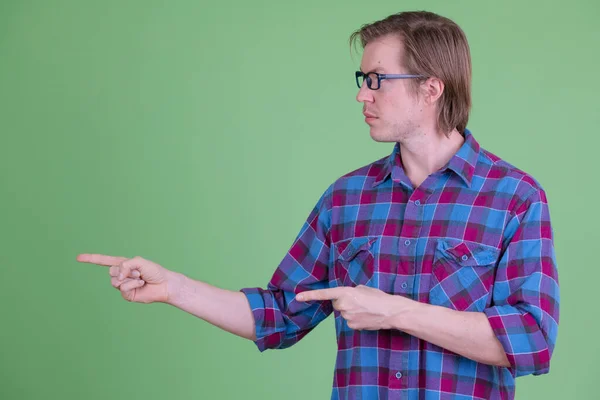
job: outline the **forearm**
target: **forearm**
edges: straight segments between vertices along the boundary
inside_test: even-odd
[[[491,365],[509,367],[510,365],[502,346],[495,336],[485,314],[480,312],[465,312],[452,310],[447,308],[412,301],[407,308],[403,301],[402,312],[395,314],[392,318],[392,325],[394,329],[398,329],[424,340],[475,361]]]
[[[219,288],[200,281],[194,280],[182,274],[176,274],[172,280],[167,303],[206,321],[226,331],[250,340],[255,340],[255,324],[253,315],[246,297],[243,293]]]

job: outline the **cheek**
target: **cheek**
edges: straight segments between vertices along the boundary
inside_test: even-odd
[[[407,93],[401,90],[386,90],[381,93],[380,102],[382,106],[387,110],[396,111],[400,111],[407,108],[412,102]]]
[[[402,107],[398,97],[390,93],[383,93],[380,97],[377,102],[377,108],[380,113],[387,119],[388,119],[398,112]]]
[[[388,99],[382,104],[383,112],[385,116],[385,119],[391,122],[396,122],[404,119],[411,114],[411,110],[408,104],[396,98]]]

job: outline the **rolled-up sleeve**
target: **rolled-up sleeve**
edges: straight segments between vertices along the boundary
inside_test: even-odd
[[[267,349],[281,349],[289,347],[304,337],[333,311],[331,301],[297,302],[294,297],[299,292],[329,287],[329,268],[331,261],[330,229],[331,225],[331,185],[322,195],[310,213],[289,250],[275,271],[266,289],[258,288],[244,288],[239,290],[247,296],[255,321],[256,329],[256,345],[261,352]]]
[[[546,195],[542,189],[536,188],[519,207],[505,230],[508,244],[499,261],[496,278],[494,285],[492,306],[484,311],[497,338],[502,345],[516,376],[545,374],[549,371],[550,361],[556,343],[559,318],[559,290],[557,266],[554,248],[554,241]]]

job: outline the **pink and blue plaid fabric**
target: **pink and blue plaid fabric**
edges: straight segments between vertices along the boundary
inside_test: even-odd
[[[335,181],[322,195],[265,289],[243,288],[255,318],[258,350],[282,349],[295,344],[333,312],[335,317],[338,349],[333,378],[332,399],[514,399],[515,378],[522,375],[547,373],[557,336],[559,313],[559,288],[550,217],[545,192],[534,178],[480,147],[470,131],[466,130],[464,144],[444,168],[430,176],[416,189],[403,171],[398,143],[390,155],[345,175]],[[297,302],[294,295],[303,291],[332,287],[367,285],[391,294],[460,311],[485,313],[511,364],[510,368],[487,365],[471,360],[398,330],[351,330],[329,301]]]

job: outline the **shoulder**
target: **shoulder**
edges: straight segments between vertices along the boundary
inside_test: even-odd
[[[481,147],[478,165],[474,174],[488,186],[487,190],[493,190],[496,195],[512,197],[513,211],[525,202],[535,201],[536,199],[546,201],[545,190],[539,181],[529,173],[518,167],[508,162],[497,155]]]
[[[384,170],[389,159],[389,155],[381,158],[368,164],[362,166],[341,176],[335,180],[332,185],[334,190],[361,190],[367,187],[371,187],[377,178]]]
[[[328,208],[345,204],[348,196],[359,195],[363,191],[372,188],[374,183],[380,174],[382,174],[386,167],[386,164],[390,156],[388,155],[355,169],[340,176],[332,182],[322,196],[321,201],[327,204]]]

